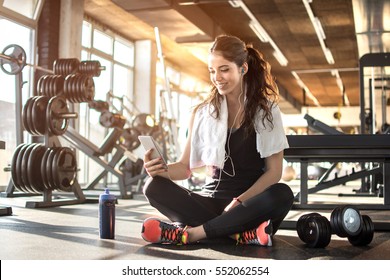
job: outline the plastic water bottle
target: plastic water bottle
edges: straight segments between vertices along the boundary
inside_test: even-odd
[[[105,239],[115,239],[115,204],[116,200],[115,196],[109,193],[109,189],[106,187],[104,193],[99,196],[99,228],[100,238]]]

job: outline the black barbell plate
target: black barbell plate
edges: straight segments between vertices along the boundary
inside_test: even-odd
[[[325,217],[321,216],[310,216],[305,219],[306,221],[306,226],[303,233],[303,240],[309,248],[324,248],[329,244],[331,236],[330,231],[330,225],[328,221]]]
[[[45,96],[52,97],[52,94],[50,90],[50,81],[52,76],[50,75],[46,75],[45,79],[43,81],[43,89],[42,87]]]
[[[36,102],[39,97],[40,96],[34,96],[33,98],[32,96],[32,100],[30,104],[30,105],[27,110],[27,114],[28,118],[27,117],[27,122],[32,131],[32,133],[31,134],[36,136],[41,135],[37,129],[35,125],[35,123],[33,119],[33,113],[35,109],[36,111]]]
[[[18,174],[19,174],[18,170],[17,169],[17,161],[19,154],[21,150],[27,144],[21,143],[23,144],[18,145],[14,151],[13,156],[11,162],[11,176],[13,183],[13,184],[18,191],[24,192],[24,190],[20,187],[21,181],[21,179]]]
[[[44,91],[45,83],[44,81],[47,77],[47,75],[43,75],[45,76],[41,76],[38,81],[37,86],[37,94],[41,96],[44,96],[45,94],[45,89]]]
[[[69,113],[67,103],[65,98],[59,96],[55,96],[57,97],[54,97],[49,100],[46,112],[46,118],[48,130],[51,133],[58,136],[64,134],[69,124],[68,119],[59,117],[61,114],[65,114]]]
[[[24,153],[23,156],[21,164],[21,169],[22,181],[26,190],[31,193],[35,193],[35,191],[31,186],[30,182],[28,178],[28,162],[31,152],[35,146],[36,144],[32,143],[34,144],[29,144]]]
[[[93,100],[95,96],[95,86],[93,78],[90,76],[86,76],[86,80],[84,84],[84,88],[83,92],[84,98],[85,96],[84,102],[88,102]]]
[[[30,127],[28,122],[29,114],[28,115],[29,106],[31,105],[32,101],[32,97],[28,98],[24,105],[22,109],[22,121],[24,129],[30,134],[32,134],[33,133],[31,127]]]
[[[44,188],[41,172],[41,164],[43,156],[46,150],[46,148],[41,144],[37,144],[33,149],[30,154],[27,165],[27,173],[31,188],[36,192],[39,193],[45,191],[45,186]]]
[[[78,103],[78,97],[79,93],[77,85],[78,84],[77,82],[80,76],[81,75],[77,73],[73,75],[71,81],[70,80],[71,90],[71,97],[70,101],[73,103]]]
[[[25,188],[30,193],[35,193],[35,191],[31,188],[29,178],[28,180],[28,176],[27,167],[29,158],[32,150],[36,144],[34,143],[30,144],[28,144],[28,146],[25,151],[22,158],[21,167],[21,176],[23,184]]]
[[[318,213],[312,212],[314,213],[310,213],[302,215],[298,220],[296,226],[297,233],[300,239],[305,242],[304,240],[305,232],[305,228],[307,225],[307,220],[309,217],[316,216],[322,216]]]
[[[32,121],[34,124],[36,130],[39,135],[44,135],[47,133],[46,116],[46,111],[49,99],[49,97],[45,96],[39,96],[35,101],[35,107],[32,112]]]
[[[50,97],[56,96],[55,87],[55,75],[50,75],[49,78],[48,85],[48,89],[47,87],[49,94],[50,92]]]
[[[336,209],[335,207],[331,213],[330,220],[332,231],[332,232],[340,237],[346,237],[344,233],[343,235],[342,229],[340,226],[340,219],[341,207],[343,206],[337,206]]]
[[[19,152],[16,162],[16,175],[18,179],[19,186],[22,191],[27,193],[29,192],[25,186],[23,181],[22,174],[22,162],[24,154],[29,145],[27,144],[23,146]]]
[[[330,243],[331,239],[332,232],[331,231],[331,227],[330,223],[326,217],[321,216],[321,217],[318,218],[320,226],[320,236],[315,248],[325,248]]]
[[[306,224],[304,228],[303,229],[303,240],[307,245],[309,247],[314,248],[318,242],[320,237],[319,229],[319,225],[317,219],[315,219],[319,217],[310,217],[310,216],[305,219]]]
[[[40,169],[40,173],[42,178],[42,182],[45,189],[47,190],[51,190],[50,186],[48,182],[46,169],[46,165],[48,157],[51,151],[51,148],[46,148],[41,162]]]
[[[56,153],[53,160],[52,169],[52,175],[57,189],[67,192],[72,191],[73,185],[75,181],[77,173],[77,165],[76,158],[72,150],[66,147],[62,147],[59,152]]]
[[[76,103],[81,103],[82,101],[82,94],[83,96],[82,88],[82,84],[84,77],[84,75],[78,73],[74,78],[73,83],[73,102]]]
[[[56,96],[61,95],[64,93],[64,77],[60,75],[56,75],[55,78],[55,88]]]
[[[349,242],[354,246],[365,246],[371,243],[373,239],[374,235],[374,225],[371,219],[368,215],[362,215],[362,229],[358,236],[352,236],[348,237]]]
[[[41,77],[41,81],[40,85],[41,95],[48,96],[46,97],[50,97],[50,95],[48,91],[47,90],[47,86],[49,75],[45,75]]]
[[[45,164],[45,170],[46,174],[47,182],[51,190],[56,190],[57,188],[54,181],[53,177],[52,168],[53,161],[55,154],[61,149],[58,147],[52,147],[50,151],[49,155]]]
[[[65,77],[64,82],[64,92],[65,98],[69,99],[69,79],[70,79],[69,75]]]

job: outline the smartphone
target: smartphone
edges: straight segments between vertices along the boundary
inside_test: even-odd
[[[147,151],[150,149],[153,149],[151,156],[152,159],[158,158],[162,158],[164,164],[168,164],[167,163],[163,155],[162,150],[160,146],[154,139],[152,136],[146,136],[140,135],[142,136],[138,136],[138,138],[140,141],[146,152]]]

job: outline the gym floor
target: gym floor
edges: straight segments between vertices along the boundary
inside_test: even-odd
[[[342,238],[333,234],[330,244],[326,248],[318,249],[308,248],[298,237],[296,230],[286,227],[279,230],[274,238],[274,247],[246,246],[235,245],[234,241],[229,239],[205,240],[196,244],[181,246],[148,244],[140,236],[142,221],[146,218],[152,216],[161,216],[157,211],[150,207],[142,194],[135,194],[133,199],[119,199],[116,208],[116,234],[114,240],[103,240],[98,237],[98,206],[96,200],[101,190],[84,192],[85,196],[92,200],[87,203],[45,208],[25,208],[26,201],[43,201],[41,196],[0,197],[0,207],[12,207],[12,215],[0,216],[0,260],[157,260],[241,260],[247,259],[302,260],[312,259],[319,260],[390,260],[390,231],[375,231],[374,239],[368,246],[358,247],[352,246],[346,238]],[[344,186],[334,187],[309,196],[309,202],[314,203],[332,203],[343,204],[374,203],[383,204],[383,198],[373,197],[339,196],[338,193],[353,193],[357,185],[348,184]],[[390,210],[360,210],[361,214],[369,215],[374,222],[390,223]],[[301,215],[311,212],[318,212],[330,219],[331,210],[291,210],[285,221],[296,221]],[[292,181],[291,185],[295,193],[298,189]],[[64,198],[63,193],[59,193],[58,199]],[[113,187],[112,192],[116,193]]]

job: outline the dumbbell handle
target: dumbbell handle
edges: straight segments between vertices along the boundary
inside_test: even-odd
[[[57,119],[74,119],[78,118],[78,114],[74,112],[75,113],[62,113],[58,114],[54,113],[54,117]]]

